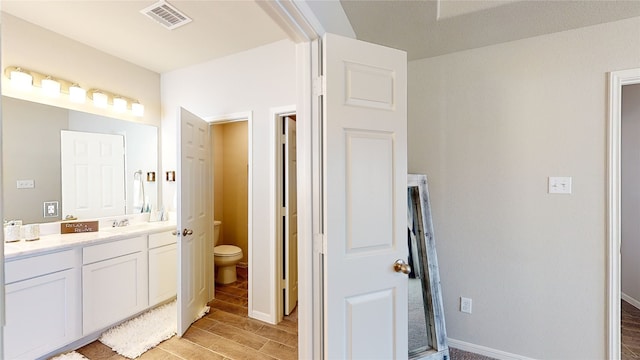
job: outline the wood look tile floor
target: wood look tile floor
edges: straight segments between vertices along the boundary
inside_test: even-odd
[[[621,356],[622,360],[640,359],[640,309],[635,308],[634,306],[623,300],[621,302]]]
[[[297,309],[277,325],[271,325],[248,317],[248,283],[247,268],[238,267],[238,281],[229,285],[216,285],[215,300],[209,303],[211,311],[192,325],[182,338],[174,337],[161,343],[138,358],[144,360],[185,360],[204,359],[239,360],[259,359],[272,360],[276,359],[287,360],[297,359],[298,348],[297,343]],[[96,341],[76,350],[91,360],[122,360],[126,359],[98,341]]]

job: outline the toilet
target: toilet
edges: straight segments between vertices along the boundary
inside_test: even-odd
[[[242,249],[236,246],[230,245],[218,245],[221,221],[214,221],[214,262],[216,269],[216,283],[223,284],[229,284],[234,282],[237,280],[236,269],[236,265],[243,257]]]

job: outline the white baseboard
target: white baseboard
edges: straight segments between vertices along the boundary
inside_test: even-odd
[[[255,319],[272,324],[277,324],[277,322],[270,314],[258,311],[250,311],[249,316],[251,318]]]
[[[621,292],[621,299],[627,302],[637,308],[640,309],[640,301],[637,300],[628,295],[623,292]]]
[[[448,346],[454,348],[490,357],[501,360],[534,360],[534,359],[515,354],[510,353],[499,350],[494,349],[483,346],[470,343],[454,339],[448,338]]]

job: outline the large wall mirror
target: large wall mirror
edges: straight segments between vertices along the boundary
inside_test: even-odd
[[[420,174],[409,174],[407,191],[408,201],[408,262],[410,266],[408,294],[408,337],[409,359],[449,360],[449,351],[446,336],[446,331],[438,265],[433,230],[433,226],[426,175]]]
[[[67,130],[80,132],[119,135],[123,137],[124,155],[124,187],[123,191],[125,204],[121,215],[131,214],[142,210],[135,203],[139,197],[139,185],[144,186],[145,202],[148,206],[145,210],[158,205],[158,190],[157,183],[146,176],[147,173],[158,173],[158,128],[153,126],[86,113],[3,96],[2,101],[2,125],[4,216],[5,220],[21,220],[25,223],[39,223],[63,220],[68,214],[63,213],[63,195],[68,185],[61,181],[61,131]],[[58,202],[58,216],[45,216],[45,202]]]

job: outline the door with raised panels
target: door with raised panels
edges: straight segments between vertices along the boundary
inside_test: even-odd
[[[407,173],[406,52],[326,33],[323,43],[324,100],[322,137],[323,159],[323,225],[325,237],[324,278],[324,357],[331,359],[384,359],[407,358],[407,275],[393,269],[397,259],[407,261],[407,208],[406,181]]]

